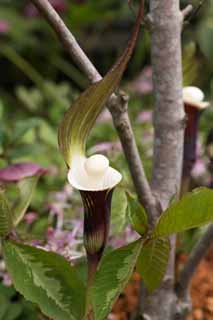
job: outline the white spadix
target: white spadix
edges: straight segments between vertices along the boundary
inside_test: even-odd
[[[209,102],[207,102],[203,101],[205,96],[204,97],[204,93],[198,88],[193,86],[183,87],[183,99],[184,103],[188,104],[198,109],[204,109],[208,107],[209,106]]]
[[[78,190],[97,191],[105,190],[114,188],[120,181],[122,177],[120,173],[116,170],[109,166],[109,162],[108,158],[100,154],[96,154],[88,158],[81,156],[74,156],[68,174],[68,180],[71,185]]]
[[[85,169],[88,175],[95,176],[103,176],[106,172],[109,167],[109,162],[108,158],[100,154],[96,154],[86,159],[85,162],[84,167],[85,165]]]

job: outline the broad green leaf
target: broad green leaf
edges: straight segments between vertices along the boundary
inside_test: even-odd
[[[205,188],[198,188],[182,197],[181,200],[171,205],[161,216],[156,226],[153,231],[152,236],[153,238],[162,237],[168,236],[175,233],[184,231],[193,228],[201,226],[213,220],[213,190]]]
[[[102,110],[108,99],[118,86],[123,73],[130,58],[135,45],[140,26],[143,13],[143,2],[142,0],[137,20],[130,40],[125,51],[121,57],[113,67],[106,75],[103,79],[91,85],[86,91],[81,94],[66,113],[59,129],[59,136],[58,134],[59,145],[65,160],[69,167],[71,166],[73,155],[78,154],[83,155],[85,151],[85,146],[86,140],[98,116]]]
[[[127,220],[127,199],[125,191],[121,188],[116,188],[114,191],[112,200],[111,213],[111,219],[112,229],[114,232],[115,233],[121,233],[123,230],[126,224]]]
[[[98,271],[95,277],[93,285],[91,289],[90,296],[94,313],[95,320],[102,320],[106,318],[119,295],[125,287],[131,276],[133,271],[139,254],[142,246],[142,242],[143,241],[139,240],[124,247],[119,248],[110,253],[105,255],[102,260]]]
[[[26,245],[19,244],[12,241],[5,241],[3,244],[3,253],[7,268],[12,278],[15,287],[25,298],[38,305],[43,313],[54,320],[82,320],[84,312],[85,290],[84,286],[79,279],[75,270],[62,256]]]
[[[147,289],[150,293],[157,288],[160,284],[162,280],[166,270],[168,262],[169,257],[170,245],[168,239],[164,239],[158,238],[160,239],[149,240],[145,242],[138,259],[136,267],[144,282]]]
[[[33,194],[36,188],[37,183],[39,179],[40,175],[35,175],[37,176],[30,177],[23,180],[18,183],[19,193],[18,199],[14,206],[13,207],[13,222],[14,226],[18,225],[19,223],[23,218],[25,213],[31,202]]]
[[[7,236],[10,232],[12,228],[12,213],[9,202],[8,201],[6,197],[2,191],[0,191],[0,236],[3,237]]]
[[[147,232],[148,228],[148,220],[147,215],[145,210],[139,202],[134,198],[127,193],[128,203],[128,214],[129,220],[133,227],[140,235],[144,235]]]

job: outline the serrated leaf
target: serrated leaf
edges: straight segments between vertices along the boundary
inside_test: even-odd
[[[137,263],[136,268],[145,284],[145,286],[150,293],[157,288],[160,284],[166,271],[167,266],[169,257],[170,245],[168,239],[163,239],[159,238],[154,240],[149,240],[145,242],[138,259]]]
[[[29,246],[20,244],[13,241],[4,241],[3,246],[3,253],[7,268],[12,278],[15,288],[27,299],[38,305],[43,313],[54,320],[83,320],[85,301],[85,289],[73,267],[61,256],[57,254],[39,249]]]
[[[111,213],[111,223],[114,233],[120,233],[123,231],[127,221],[127,199],[126,194],[124,190],[120,188],[116,188],[114,191],[112,200]]]
[[[106,318],[119,295],[122,292],[130,278],[134,269],[136,262],[142,246],[142,242],[143,241],[139,240],[124,247],[117,249],[110,253],[105,255],[102,260],[99,268],[95,277],[93,285],[90,293],[90,297],[92,304],[95,320],[102,320]]]
[[[144,235],[147,232],[148,228],[148,220],[146,212],[142,205],[134,198],[127,193],[128,205],[128,214],[129,220],[135,231],[137,231],[140,235]]]
[[[126,49],[121,57],[113,67],[102,80],[91,85],[86,91],[81,94],[66,113],[59,129],[58,139],[60,148],[65,160],[69,167],[71,166],[73,154],[84,154],[86,140],[98,116],[106,103],[108,99],[118,86],[124,71],[134,48],[141,23],[141,19],[143,14],[143,2],[142,0],[138,16],[131,38]]]
[[[12,213],[10,205],[5,195],[0,190],[0,236],[3,237],[7,236],[10,232],[12,228]]]
[[[33,194],[36,188],[37,183],[39,179],[40,175],[30,177],[23,180],[18,183],[18,187],[20,191],[17,201],[13,207],[13,222],[14,226],[18,225],[19,223],[23,218],[25,213],[31,202]]]
[[[189,229],[201,226],[208,223],[213,220],[213,190],[205,188],[198,188],[182,197],[181,200],[171,205],[161,216],[151,236],[154,238],[168,236],[172,234],[185,231]]]

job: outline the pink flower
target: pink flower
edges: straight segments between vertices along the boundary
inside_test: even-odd
[[[206,170],[205,162],[203,160],[199,159],[198,159],[195,164],[192,170],[191,175],[196,178],[196,177],[203,176],[201,175],[205,174]]]
[[[150,66],[146,66],[135,80],[131,83],[130,87],[132,90],[132,91],[142,95],[149,94],[153,91],[152,73],[152,69]]]
[[[31,224],[38,219],[38,214],[34,212],[31,212],[27,213],[24,217],[24,221],[28,224],[30,225]]]
[[[105,108],[99,116],[97,120],[97,123],[101,123],[110,122],[112,121],[112,118],[110,112],[106,109]]]
[[[151,123],[152,119],[152,111],[150,111],[146,110],[148,111],[143,111],[138,114],[137,119],[136,118],[137,123]]]
[[[0,20],[0,34],[4,34],[9,32],[8,31],[10,30],[10,23],[9,25],[8,21],[4,20]]]
[[[110,151],[121,151],[122,149],[120,142],[102,142],[95,145],[95,146],[90,149],[91,153],[106,153]]]

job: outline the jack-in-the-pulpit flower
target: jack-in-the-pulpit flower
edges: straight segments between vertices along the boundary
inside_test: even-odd
[[[72,186],[80,191],[84,206],[84,242],[87,254],[89,271],[89,281],[92,279],[105,247],[109,229],[111,199],[114,187],[121,181],[121,174],[109,165],[109,160],[103,155],[97,154],[87,158],[85,150],[87,138],[97,118],[101,112],[108,99],[117,88],[135,45],[143,14],[143,0],[141,4],[136,22],[129,42],[122,55],[117,62],[102,80],[91,85],[86,91],[81,94],[66,113],[59,129],[59,146],[69,169],[68,174],[68,180]]]
[[[109,160],[104,156],[99,153],[88,158],[81,156],[75,156],[68,173],[68,181],[72,186],[80,191],[84,207],[84,244],[87,254],[88,261],[90,262],[90,269],[91,277],[103,253],[107,240],[109,231],[111,200],[114,187],[121,181],[122,176],[118,171],[109,166]]]
[[[187,118],[184,140],[184,144],[183,167],[183,183],[185,186],[182,185],[182,193],[187,192],[190,177],[192,169],[196,161],[196,151],[197,143],[198,127],[201,111],[205,109],[209,106],[208,102],[204,101],[204,93],[197,87],[190,86],[183,88],[183,98],[184,106]]]

